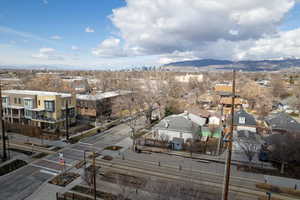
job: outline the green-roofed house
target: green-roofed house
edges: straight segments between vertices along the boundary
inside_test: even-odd
[[[221,138],[222,134],[222,129],[220,128],[215,128],[213,132],[212,132],[210,128],[208,127],[203,126],[202,128],[201,126],[201,130],[200,134],[202,135],[199,135],[205,138],[210,137],[217,138]]]

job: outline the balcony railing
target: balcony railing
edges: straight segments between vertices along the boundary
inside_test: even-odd
[[[32,116],[31,119],[36,120],[46,121],[51,122],[55,122],[58,121],[53,118],[51,118],[43,116]]]

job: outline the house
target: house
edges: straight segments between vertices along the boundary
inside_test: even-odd
[[[200,137],[201,131],[201,126],[202,126],[206,123],[206,119],[187,112],[184,112],[184,113],[176,115],[171,115],[167,117],[166,117],[157,124],[153,129],[154,135],[153,133],[154,138],[160,139],[161,138],[168,138],[169,141],[173,141],[174,138],[180,138],[184,140],[184,143],[188,141],[190,139],[194,139]]]
[[[201,127],[201,136],[205,138],[211,137],[216,138],[221,138],[222,134],[222,129],[221,127],[217,127],[212,129],[206,126],[202,126],[204,127]]]
[[[202,82],[203,80],[203,75],[201,74],[187,74],[185,75],[179,75],[174,77],[176,81],[183,83],[187,83],[191,80],[195,80],[199,82]]]
[[[222,113],[225,115],[229,115],[231,113],[232,101],[232,97],[228,96],[225,96],[223,93],[220,99],[219,103],[221,106]],[[234,101],[235,109],[237,109],[237,110],[242,108],[243,106],[244,101],[241,98],[237,96]]]
[[[234,115],[233,126],[234,124],[234,129],[238,131],[240,130],[244,130],[254,132],[256,132],[256,122],[255,117],[245,111],[246,110],[242,109],[240,110],[235,112]],[[229,119],[230,121],[231,123],[231,119]]]
[[[81,94],[87,92],[89,89],[89,87],[87,79],[83,77],[79,76],[64,76],[63,75],[62,80],[66,85],[74,90],[77,94]]]
[[[283,111],[287,113],[299,113],[299,110],[297,110],[295,105],[299,105],[299,99],[294,95],[289,97],[288,97],[282,100],[278,105],[278,109],[279,111]]]
[[[118,106],[115,105],[115,102],[123,96],[124,96],[130,93],[129,91],[121,90],[117,90],[119,91],[102,92],[98,92],[95,94],[77,94],[76,97],[76,105],[78,112],[78,117],[88,119],[94,121],[98,118],[102,118],[106,119],[111,117],[114,113],[118,112]]]
[[[216,114],[212,114],[210,115],[208,125],[211,126],[220,126],[222,123],[222,116],[218,114],[214,113]]]
[[[284,112],[281,112],[274,114],[267,117],[265,121],[270,133],[274,134],[275,133],[279,133],[283,134],[286,133],[300,133],[300,123],[296,121],[296,120],[286,113]]]
[[[262,80],[257,80],[256,83],[260,85],[265,87],[269,87],[270,85],[270,81],[269,80],[261,79]]]
[[[214,86],[214,91],[219,94],[220,93],[231,93],[232,91],[232,84],[230,83],[225,82],[227,83],[219,83]]]
[[[206,110],[202,109],[198,106],[192,106],[188,108],[187,111],[189,113],[194,115],[192,116],[198,116],[202,118],[206,119],[205,125],[206,124],[209,122],[209,121],[211,113]]]
[[[76,102],[75,95],[70,94],[66,93],[62,93],[42,91],[20,90],[4,90],[2,92],[3,112],[3,116],[5,120],[11,123],[18,123],[31,125],[39,127],[43,129],[53,130],[62,129],[66,126],[66,105],[68,102],[69,119],[69,123],[72,124],[76,122]]]

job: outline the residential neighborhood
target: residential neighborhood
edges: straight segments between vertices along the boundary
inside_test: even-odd
[[[13,84],[2,85],[6,88],[1,91],[3,120],[7,138],[4,149],[8,160],[0,164],[4,166],[11,162],[24,162],[24,172],[30,170],[46,175],[45,180],[51,180],[61,176],[79,174],[79,178],[73,178],[85,185],[84,168],[80,167],[84,163],[93,168],[93,163],[86,160],[84,156],[87,152],[94,152],[98,155],[95,159],[96,164],[105,168],[102,174],[109,173],[112,169],[104,167],[113,162],[117,166],[123,166],[123,161],[138,162],[132,166],[139,166],[146,170],[152,166],[146,162],[152,162],[160,173],[165,174],[167,169],[161,167],[170,165],[193,175],[194,171],[188,172],[184,171],[200,162],[204,171],[217,170],[216,174],[222,174],[229,161],[233,168],[233,176],[244,177],[250,176],[258,182],[265,183],[266,175],[272,182],[277,183],[276,175],[285,176],[290,185],[292,180],[299,177],[290,163],[298,162],[297,152],[300,126],[298,113],[295,109],[291,113],[280,104],[270,104],[263,114],[259,105],[259,96],[253,97],[239,88],[240,79],[235,80],[238,85],[233,96],[233,86],[229,78],[226,82],[222,81],[208,82],[208,75],[204,81],[203,76],[182,75],[185,79],[175,79],[168,81],[161,79],[160,75],[147,72],[139,72],[145,79],[138,78],[140,84],[135,84],[127,77],[121,77],[113,80],[111,86],[102,91],[95,84],[104,85],[110,83],[109,79],[97,79],[90,85],[88,81],[84,81],[86,90],[79,90],[71,85],[65,85],[64,79],[78,81],[90,79],[83,76],[67,76],[68,72],[52,73],[39,72],[35,75],[40,78],[40,85],[50,85],[39,89],[29,84],[24,84],[21,89]],[[38,200],[43,193],[27,188],[31,198]],[[256,195],[256,185],[252,184],[246,187]],[[42,185],[41,190],[48,190],[52,183]],[[228,149],[231,144],[232,157],[228,162]],[[60,195],[61,191],[58,186],[53,195]],[[148,75],[151,75],[151,84],[147,84]],[[46,156],[37,159],[33,157],[41,154]],[[5,176],[14,176],[14,170],[9,173]],[[14,197],[21,198],[21,193],[16,193]],[[290,102],[286,101],[287,105],[296,108]],[[9,195],[9,191],[4,188],[3,192]],[[30,156],[21,152],[32,152]],[[241,72],[235,72],[241,76],[245,75]],[[217,194],[209,193],[210,198]],[[61,170],[62,165],[68,172]],[[202,77],[199,81],[193,77]],[[168,73],[163,75],[174,76]],[[174,74],[177,78],[182,76]],[[104,178],[99,176],[99,181]],[[137,172],[133,170],[135,177]],[[252,198],[244,196],[242,198]]]
[[[300,190],[300,0],[263,1],[167,0],[117,0],[97,1],[37,0],[33,1],[1,0],[0,5],[0,200],[300,200]]]

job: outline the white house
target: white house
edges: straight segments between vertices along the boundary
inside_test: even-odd
[[[191,139],[197,137],[201,134],[201,130],[200,127],[204,125],[206,123],[206,119],[190,113],[186,112],[185,113],[174,115],[169,116],[160,121],[153,129],[153,137],[157,139],[162,139],[166,140],[167,139],[168,141],[179,140],[176,138],[182,138],[186,143],[188,139]]]
[[[210,125],[217,126],[221,125],[221,117],[216,115],[213,115],[209,117],[209,123],[208,124]]]
[[[175,76],[175,80],[179,81],[177,82],[187,83],[192,79],[196,80],[200,82],[204,81],[203,80],[203,74],[185,74],[187,75],[183,75]]]

